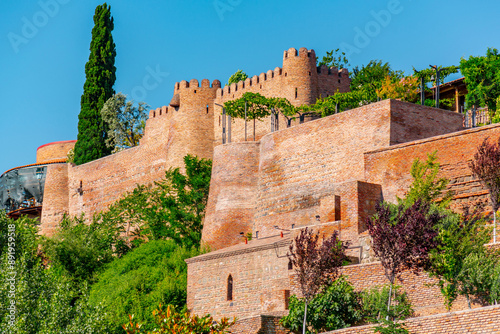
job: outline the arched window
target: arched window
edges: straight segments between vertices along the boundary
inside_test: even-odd
[[[293,265],[291,261],[289,261],[288,264],[288,270],[292,270],[293,269]]]
[[[233,279],[231,275],[229,275],[227,281],[227,300],[229,301],[233,300]]]

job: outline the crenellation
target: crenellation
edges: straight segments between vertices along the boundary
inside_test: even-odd
[[[191,79],[189,83],[189,87],[191,88],[195,88],[199,87],[199,83],[197,79]]]

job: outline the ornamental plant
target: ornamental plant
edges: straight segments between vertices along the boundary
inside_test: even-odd
[[[496,242],[496,215],[500,205],[500,137],[497,143],[490,143],[488,138],[485,138],[482,144],[478,147],[473,159],[469,164],[472,174],[478,178],[483,186],[488,190],[493,211],[493,219],[494,223],[493,234],[493,242]]]
[[[205,315],[201,317],[195,315],[191,315],[188,311],[184,312],[177,312],[172,305],[168,305],[165,311],[163,309],[161,303],[158,308],[152,312],[156,323],[155,330],[146,332],[150,334],[221,334],[230,333],[229,328],[234,325],[236,318],[230,320],[225,317],[216,322],[210,315]],[[133,322],[133,315],[129,315],[129,322],[123,325],[122,326],[127,334],[137,334],[146,333],[143,329],[142,325]]]
[[[390,283],[389,297],[387,307],[388,311],[390,310],[392,291],[396,278],[401,276],[403,270],[412,270],[417,273],[429,264],[429,251],[438,245],[436,238],[438,234],[436,226],[444,217],[436,211],[431,213],[431,204],[419,199],[408,207],[403,204],[380,203],[376,207],[376,214],[367,220],[367,225],[369,233],[372,238],[372,245],[375,255],[380,259],[385,275]]]
[[[295,269],[296,274],[301,292],[304,300],[303,334],[306,334],[307,305],[313,299],[316,294],[320,292],[328,286],[339,276],[341,267],[348,259],[345,253],[348,244],[341,241],[338,237],[338,232],[336,231],[327,239],[319,240],[319,233],[315,233],[306,227],[300,233],[294,240],[290,246],[290,250],[288,254],[289,259]]]

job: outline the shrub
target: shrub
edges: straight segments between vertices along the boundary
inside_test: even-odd
[[[378,322],[388,317],[398,319],[404,319],[413,316],[414,311],[406,293],[407,292],[401,292],[401,286],[394,286],[393,295],[393,306],[388,313],[387,306],[390,287],[386,285],[382,287],[375,287],[362,293],[363,317],[370,322]]]
[[[199,317],[195,315],[191,316],[189,312],[177,312],[173,306],[169,305],[165,311],[163,311],[161,303],[158,309],[154,310],[153,313],[157,327],[152,332],[148,332],[148,334],[173,334],[196,333],[203,333],[220,334],[231,333],[226,330],[234,325],[236,318],[231,321],[227,318],[223,318],[217,322],[209,315]],[[133,322],[133,316],[129,314],[129,322],[123,325],[122,326],[127,334],[136,334],[145,333],[142,325]]]
[[[361,302],[359,294],[355,292],[353,286],[342,276],[321,293],[317,294],[308,305],[308,310],[306,322],[307,333],[317,333],[349,327],[357,323],[362,319]],[[296,333],[301,333],[303,323],[305,304],[305,300],[291,295],[289,306],[289,314],[281,319],[281,324],[286,328]]]
[[[121,258],[114,261],[108,265],[106,270],[98,276],[98,280],[92,287],[90,294],[90,304],[97,307],[101,302],[107,313],[107,320],[113,327],[112,333],[122,333],[121,325],[126,322],[128,314],[134,314],[137,321],[146,323],[152,326],[154,320],[152,313],[156,304],[171,304],[177,307],[184,307],[187,294],[187,266],[184,260],[199,254],[197,250],[191,250],[177,246],[174,241],[156,240],[141,245]],[[145,326],[148,331],[154,328]]]

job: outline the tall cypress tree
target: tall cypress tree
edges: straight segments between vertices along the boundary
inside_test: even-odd
[[[110,154],[112,149],[107,147],[105,142],[107,137],[108,126],[102,119],[100,115],[100,111],[107,100],[116,93],[113,88],[116,77],[116,67],[114,66],[116,53],[115,45],[111,33],[114,27],[113,19],[110,12],[110,7],[105,3],[96,7],[94,18],[94,27],[92,30],[92,38],[90,46],[90,55],[85,67],[86,79],[84,86],[84,91],[81,98],[81,110],[79,115],[78,132],[77,142],[74,150],[75,154],[74,161],[77,165],[91,161]]]

